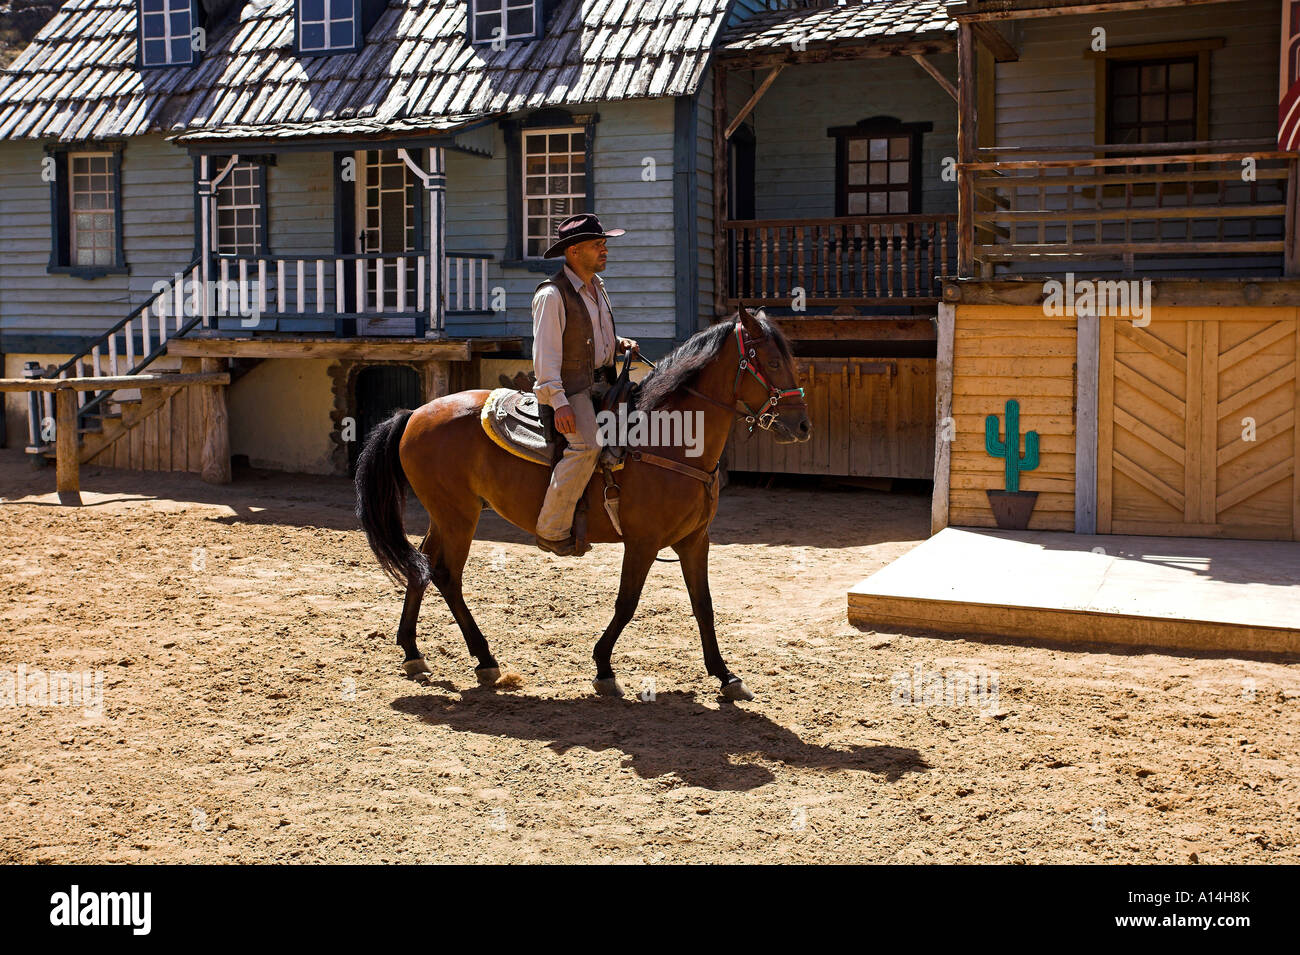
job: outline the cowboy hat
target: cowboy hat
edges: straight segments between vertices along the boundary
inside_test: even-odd
[[[557,241],[545,251],[543,258],[552,258],[560,256],[566,248],[579,242],[595,239],[620,236],[625,234],[625,230],[619,229],[604,230],[595,214],[589,213],[582,213],[568,217],[559,224],[556,233]]]

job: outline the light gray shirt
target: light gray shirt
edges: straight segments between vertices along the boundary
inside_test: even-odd
[[[561,367],[563,347],[564,309],[560,291],[548,284],[537,291],[532,302],[533,330],[533,361],[537,381],[534,387],[538,400],[556,409],[569,405],[561,379]],[[603,282],[598,275],[593,275],[590,289],[567,264],[562,269],[587,308],[592,327],[595,368],[613,363],[616,341],[611,313]]]

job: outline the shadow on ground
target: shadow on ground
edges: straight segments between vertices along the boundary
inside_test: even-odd
[[[597,698],[547,699],[475,689],[456,696],[432,695],[408,696],[393,700],[392,708],[434,726],[445,726],[455,731],[522,740],[541,740],[558,755],[578,746],[594,751],[618,750],[625,754],[624,765],[646,780],[674,774],[687,785],[722,791],[748,791],[774,781],[775,776],[762,762],[771,761],[802,769],[867,772],[892,782],[910,773],[931,769],[916,749],[884,745],[832,747],[808,743],[753,708],[725,705],[715,708],[702,705],[691,692],[659,693],[653,702]]]

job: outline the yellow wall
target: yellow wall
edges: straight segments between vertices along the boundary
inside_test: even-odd
[[[1004,461],[986,453],[984,433],[986,415],[995,414],[1004,429],[1006,400],[1015,398],[1020,404],[1021,453],[1025,431],[1036,430],[1040,437],[1040,467],[1020,473],[1020,490],[1040,492],[1028,528],[1074,530],[1075,389],[1074,368],[1076,353],[1075,321],[1071,318],[1046,318],[1040,306],[958,306],[955,310],[953,353],[953,415],[955,431],[951,452],[949,523],[961,526],[997,526],[984,491],[1005,487]]]
[[[247,455],[251,466],[305,473],[334,474],[331,412],[334,406],[328,370],[333,361],[322,359],[267,359],[256,366],[228,389],[231,455]]]

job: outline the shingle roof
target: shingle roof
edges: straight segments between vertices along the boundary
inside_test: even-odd
[[[812,10],[798,9],[758,13],[725,30],[719,40],[719,49],[725,53],[771,51],[780,48],[790,49],[795,40],[806,40],[808,48],[839,43],[858,43],[956,31],[958,25],[945,13],[945,0],[848,0],[846,4]]]
[[[235,22],[219,29],[199,66],[146,70],[136,69],[136,0],[70,0],[0,79],[0,138],[57,138],[64,141],[131,136],[158,130],[169,132],[265,127],[320,132],[312,123],[403,123],[408,127],[446,128],[448,116],[479,116],[530,108],[632,98],[686,95],[696,91],[727,9],[727,0],[561,0],[541,40],[494,51],[488,46],[471,46],[465,37],[466,0],[393,0],[369,33],[360,53],[317,57],[295,56],[291,48],[293,0],[248,0]]]

